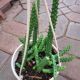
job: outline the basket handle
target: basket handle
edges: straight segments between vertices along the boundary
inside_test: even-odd
[[[27,0],[27,8],[28,6],[27,13],[27,20],[26,33],[26,40],[24,50],[22,61],[20,69],[19,76],[21,77],[22,69],[24,65],[25,59],[26,54],[28,46],[29,33],[30,21],[30,16],[31,12],[30,9],[31,5],[30,0]],[[22,80],[23,79],[21,79],[21,80]]]

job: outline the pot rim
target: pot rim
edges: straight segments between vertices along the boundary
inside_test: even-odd
[[[11,63],[11,65],[12,71],[14,75],[17,79],[17,80],[21,80],[17,73],[16,72],[15,68],[14,65],[15,67],[15,62],[18,56],[18,52],[19,50],[23,45],[22,43],[21,46],[20,44],[14,52],[12,56]],[[15,56],[16,56],[16,57],[15,58]]]
[[[15,62],[18,56],[18,52],[20,51],[22,46],[24,45],[22,44],[20,45],[19,45],[15,51],[12,56],[11,63],[11,68],[13,73],[17,80],[22,80],[22,75],[21,77],[17,75],[19,74],[16,73],[15,66]],[[50,80],[54,80],[53,76]],[[61,66],[61,62],[59,65]],[[59,74],[59,72],[56,73]]]

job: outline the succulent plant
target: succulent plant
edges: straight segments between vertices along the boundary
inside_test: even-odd
[[[52,46],[53,40],[54,38],[52,32],[51,27],[49,24],[49,29],[46,37],[40,36],[39,38],[38,35],[38,26],[39,28],[38,23],[39,25],[38,20],[37,10],[38,8],[38,13],[39,15],[40,1],[41,0],[37,0],[37,9],[35,4],[34,2],[32,8],[31,12],[30,25],[29,37],[29,41],[28,45],[29,47],[25,57],[26,57],[26,62],[32,61],[34,59],[36,64],[33,66],[33,69],[38,71],[41,72],[53,75],[54,79],[56,78],[58,70],[59,71],[65,70],[64,69],[64,67],[63,66],[59,66],[57,62],[58,58],[57,52],[56,54],[52,52]],[[59,0],[52,0],[52,8],[50,14],[51,12],[51,18],[53,25],[55,31],[58,15],[58,10]],[[68,62],[73,60],[74,56],[72,55],[65,57],[63,56],[70,50],[70,46],[65,47],[63,50],[60,51],[60,61],[63,62]],[[20,42],[25,45],[25,38],[20,38]],[[43,55],[39,53],[44,52],[44,56],[43,57],[39,55]],[[17,65],[15,66],[20,67],[20,64],[18,63],[15,64]],[[45,68],[45,66],[49,66],[51,68]],[[32,42],[30,41],[32,38]]]

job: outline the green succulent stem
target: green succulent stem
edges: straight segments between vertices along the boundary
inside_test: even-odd
[[[52,5],[51,18],[54,30],[55,30],[58,16],[58,10],[59,0],[52,0]],[[52,49],[53,37],[53,35],[50,24],[49,27],[48,33],[46,39],[46,48],[45,52],[48,54],[49,53],[51,53]]]

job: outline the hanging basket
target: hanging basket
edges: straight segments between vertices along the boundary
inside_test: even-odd
[[[16,73],[16,68],[15,67],[16,61],[19,55],[19,51],[23,50],[22,49],[22,45],[23,47],[22,43],[15,51],[12,57],[11,61],[11,65],[12,71],[17,80],[24,80],[19,78],[21,77]],[[54,80],[53,76],[50,80]],[[57,76],[59,73],[60,72],[57,72]],[[60,64],[59,64],[60,66],[62,65]]]
[[[17,74],[16,69],[16,62],[19,56],[19,53],[22,49],[23,45],[21,44],[15,51],[12,57],[11,63],[11,67],[14,75],[17,79],[18,80],[23,80],[23,76],[21,74],[22,70],[25,60],[26,53],[28,46],[27,48],[28,42],[29,37],[28,39],[29,35],[29,31],[30,19],[30,1],[28,0],[29,2],[29,3],[27,7],[29,6],[28,13],[27,17],[28,15],[27,23],[27,27],[28,25],[27,30],[26,38],[25,45],[24,52],[21,65],[20,69],[19,74]],[[44,0],[45,5],[48,16],[51,27],[52,31],[55,41],[55,45],[52,45],[54,50],[57,52],[58,56],[58,61],[57,65],[61,66],[60,59],[58,46],[55,33],[54,31],[52,22],[50,16],[48,6],[46,0]],[[50,78],[52,79],[48,79],[50,80],[54,80],[54,77]],[[55,74],[57,75],[60,73],[58,72]],[[37,8],[37,5],[36,6]],[[29,70],[29,72],[30,72],[30,71]],[[19,75],[20,75],[20,76],[19,77]],[[28,79],[27,78],[27,80],[28,80]]]

